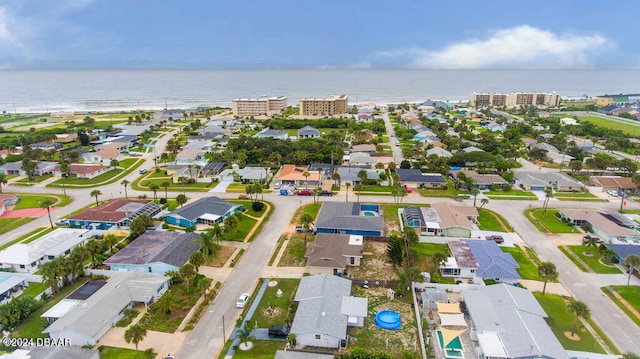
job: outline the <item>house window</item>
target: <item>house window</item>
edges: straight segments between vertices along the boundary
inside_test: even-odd
[[[355,264],[355,257],[350,257],[350,264],[353,265]]]
[[[315,335],[315,339],[317,340],[321,340],[321,335],[317,335],[319,334]]]

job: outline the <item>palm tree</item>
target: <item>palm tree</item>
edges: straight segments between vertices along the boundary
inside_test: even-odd
[[[357,202],[359,202],[359,198],[362,190],[363,190],[363,185],[360,183],[359,183],[353,186],[353,188],[354,193],[356,193],[357,197]]]
[[[239,224],[238,218],[234,216],[228,216],[228,217],[224,219],[224,226],[226,231],[227,229],[230,233],[230,239],[233,240],[233,231]]]
[[[97,190],[93,190],[90,194],[90,196],[95,197],[96,201],[96,206],[98,206],[99,205],[98,198],[101,194],[102,195],[101,191]]]
[[[544,282],[542,294],[544,295],[546,290],[546,286],[548,281],[555,281],[558,277],[558,273],[554,264],[550,262],[542,262],[538,268],[538,275],[542,278]]]
[[[51,198],[46,198],[39,203],[39,207],[47,210],[49,221],[50,219],[50,223],[52,230],[54,227],[50,213],[50,210],[53,205],[56,202]]]
[[[167,181],[165,181],[161,183],[160,186],[164,188],[165,192],[165,198],[167,201],[168,197],[168,189],[171,185],[171,182]]]
[[[489,199],[487,198],[482,198],[481,201],[481,207],[480,205],[479,209],[482,209],[482,207],[489,203]]]
[[[2,185],[6,185],[7,183],[7,179],[5,174],[4,173],[0,173],[0,193],[2,193]]]
[[[133,343],[135,346],[137,352],[138,349],[138,344],[143,340],[147,333],[147,330],[140,325],[136,324],[127,329],[124,335],[124,338],[127,343]]]
[[[195,277],[197,273],[194,265],[190,263],[187,263],[182,266],[181,266],[179,270],[180,276],[185,283],[185,286],[188,293],[190,290],[190,283],[191,279]]]
[[[256,337],[252,334],[253,330],[253,327],[251,326],[249,321],[245,321],[243,326],[238,330],[236,332],[236,336],[239,340],[241,345]]]
[[[183,194],[179,194],[176,198],[177,205],[178,204],[181,208],[188,200],[188,198]]]
[[[478,188],[474,187],[472,187],[469,191],[472,196],[473,196],[474,200],[474,207],[477,207],[476,202],[477,196],[480,192]]]
[[[306,244],[306,239],[307,233],[309,230],[310,226],[313,222],[314,219],[311,214],[305,212],[301,215],[300,222],[303,226],[304,232],[304,241]]]
[[[543,213],[546,213],[547,208],[550,198],[553,198],[553,189],[550,187],[546,187],[544,190],[545,195],[545,199],[543,203]]]
[[[127,186],[130,182],[128,180],[124,180],[121,183],[124,187],[125,194],[125,198],[128,198],[127,190]]]
[[[207,294],[207,290],[211,287],[212,281],[212,280],[213,279],[202,276],[197,279],[197,280],[195,284],[195,287],[197,291],[202,291],[203,295],[205,298]]]
[[[97,263],[98,259],[98,256],[102,254],[103,252],[102,243],[95,240],[90,240],[86,243],[85,247],[90,257],[93,264]]]
[[[624,264],[629,267],[628,281],[627,283],[628,287],[630,283],[630,278],[632,275],[635,269],[636,268],[640,266],[640,256],[636,254],[629,254],[624,260]]]
[[[433,263],[436,267],[436,269],[440,267],[447,259],[447,255],[445,253],[441,252],[437,252],[435,253],[434,253],[431,259]]]
[[[158,191],[160,187],[159,185],[155,183],[151,183],[150,185],[149,183],[149,189],[153,191],[154,195],[154,200],[157,200],[157,191]]]
[[[194,265],[196,272],[198,272],[199,268],[204,262],[205,259],[203,253],[199,251],[195,251],[194,253],[193,251],[189,257],[189,262]]]
[[[588,307],[584,302],[580,301],[574,301],[569,304],[567,308],[568,312],[575,315],[575,318],[572,327],[571,336],[575,335],[575,331],[577,322],[580,317],[584,319],[588,319],[590,315],[590,311]]]
[[[168,314],[171,313],[177,309],[177,303],[176,298],[172,291],[167,291],[155,302],[153,306],[153,310],[157,311],[164,314]]]
[[[310,175],[311,174],[307,171],[304,171],[302,175],[305,177],[305,189],[308,189],[308,178]]]
[[[334,181],[334,185],[338,186],[337,185],[341,178],[340,174],[336,171],[334,171],[331,177]]]

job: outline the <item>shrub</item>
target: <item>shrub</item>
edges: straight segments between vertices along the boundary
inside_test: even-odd
[[[167,199],[165,198],[160,198],[159,203],[161,204],[165,204],[167,203]]]
[[[264,207],[264,203],[256,201],[252,203],[252,209],[257,212],[258,212],[262,211]]]

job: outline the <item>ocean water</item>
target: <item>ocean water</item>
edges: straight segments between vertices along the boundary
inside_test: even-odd
[[[202,106],[230,106],[233,98],[288,95],[290,105],[294,105],[303,97],[327,97],[333,94],[348,94],[350,103],[370,102],[385,103],[415,102],[429,99],[452,100],[467,100],[471,92],[502,92],[525,91],[556,92],[563,97],[578,97],[617,93],[640,92],[637,80],[640,70],[342,70],[323,69],[315,70],[0,70],[0,111],[17,112],[101,111],[143,109],[177,108],[186,109]]]

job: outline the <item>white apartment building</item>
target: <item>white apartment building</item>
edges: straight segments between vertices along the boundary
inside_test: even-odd
[[[300,99],[299,105],[300,111],[300,115],[309,116],[329,116],[337,114],[346,114],[348,109],[348,95],[341,95],[339,96],[332,96],[327,99]]]
[[[279,113],[288,106],[288,98],[285,96],[271,97],[263,96],[259,98],[249,99],[232,99],[232,108],[234,116],[270,115]]]

